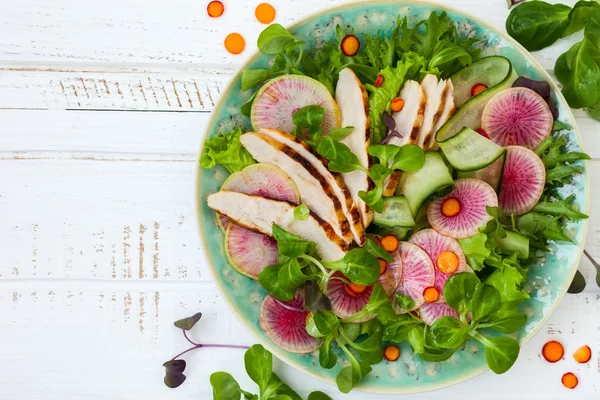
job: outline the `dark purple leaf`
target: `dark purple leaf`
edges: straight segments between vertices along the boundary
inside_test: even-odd
[[[172,360],[164,363],[163,365],[166,370],[164,381],[165,385],[171,388],[176,388],[180,386],[186,379],[186,377],[183,373],[186,367],[186,363],[185,360]]]
[[[523,87],[528,88],[534,91],[540,95],[547,103],[550,109],[555,120],[557,120],[559,116],[559,112],[555,102],[551,96],[551,88],[549,83],[545,81],[540,81],[532,80],[526,77],[521,76],[513,83],[512,87]]]
[[[383,120],[389,131],[389,134],[382,140],[381,144],[387,144],[391,138],[395,137],[400,138],[404,137],[396,130],[396,122],[392,116],[386,112],[384,112],[383,115]]]
[[[332,305],[330,301],[319,289],[317,284],[312,281],[308,281],[305,285],[305,301],[304,310],[311,311],[313,312],[319,310],[331,310]]]
[[[507,4],[509,9],[516,5],[517,5],[526,1],[527,0],[507,0]]]
[[[202,315],[202,313],[198,313],[188,318],[181,319],[175,322],[174,325],[178,328],[183,329],[187,331],[191,330],[197,322],[201,319]]]
[[[581,293],[585,288],[586,284],[585,278],[583,276],[579,271],[576,271],[576,274],[568,290],[568,293],[573,294]]]

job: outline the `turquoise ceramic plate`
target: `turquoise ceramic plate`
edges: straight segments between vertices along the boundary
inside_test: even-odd
[[[398,16],[407,15],[411,24],[427,18],[431,12],[446,12],[456,22],[461,35],[480,37],[484,56],[500,54],[509,58],[518,73],[535,79],[553,81],[529,53],[507,36],[481,21],[457,11],[438,6],[409,1],[371,1],[367,3],[357,3],[333,9],[308,18],[291,27],[291,32],[312,47],[334,39],[336,24],[353,26],[357,34],[375,33],[379,30],[390,33]],[[217,225],[215,213],[206,206],[206,196],[217,191],[228,174],[224,169],[204,170],[198,167],[197,200],[200,230],[206,256],[220,290],[233,311],[262,344],[287,363],[321,380],[334,383],[342,361],[332,371],[319,368],[317,354],[302,355],[290,354],[276,347],[259,327],[258,317],[260,305],[265,293],[257,282],[239,274],[231,268],[225,255],[222,233]],[[441,388],[467,380],[487,370],[483,349],[475,342],[469,342],[465,349],[458,352],[448,361],[440,363],[427,363],[414,356],[409,345],[403,345],[401,360],[393,363],[379,363],[357,390],[381,393],[415,393]],[[516,336],[523,343],[532,337],[550,316],[564,295],[575,273],[583,249],[579,245],[557,244],[547,256],[544,264],[531,268],[527,288],[532,297],[523,305],[523,309],[530,317],[528,323]],[[239,72],[224,93],[214,111],[204,139],[240,126],[250,129],[250,121],[241,114],[240,109],[252,93],[241,91],[241,76]],[[576,202],[582,211],[588,209],[588,192],[585,173],[578,176],[566,190],[576,195]],[[553,84],[553,89],[560,110],[561,120],[575,127],[575,121],[564,99]],[[571,234],[576,243],[583,244],[587,223],[583,221],[571,226]],[[262,68],[268,63],[269,57],[260,54],[253,57],[245,67]],[[582,142],[574,129],[570,134],[572,147],[579,148]]]

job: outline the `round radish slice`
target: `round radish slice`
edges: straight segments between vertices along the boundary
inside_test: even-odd
[[[269,295],[263,301],[260,312],[260,323],[261,327],[276,345],[285,350],[290,352],[299,354],[310,353],[318,349],[321,343],[320,340],[309,335],[306,330],[306,319],[309,313],[308,311],[304,311],[304,289],[299,289],[296,293],[295,298],[288,302],[282,302]]]
[[[387,295],[387,296],[391,296],[395,292],[398,285],[400,281],[402,274],[402,262],[399,251],[395,251],[392,253],[390,253],[394,260],[386,263],[385,271],[380,275],[379,280],[381,284]]]
[[[463,239],[477,234],[479,227],[483,226],[492,218],[487,212],[486,207],[498,207],[498,198],[493,188],[488,184],[480,180],[471,178],[455,180],[455,190],[446,196],[435,200],[431,202],[428,208],[428,219],[432,227],[441,234],[457,239]]]
[[[416,245],[409,242],[400,242],[399,251],[402,262],[402,274],[396,291],[401,294],[411,299],[414,303],[414,307],[410,310],[399,310],[395,301],[393,303],[398,312],[412,311],[425,303],[424,292],[426,288],[434,286],[435,278],[435,273],[433,264],[426,252]]]
[[[277,264],[278,260],[278,250],[277,243],[273,238],[250,230],[233,223],[228,223],[225,238],[225,248],[227,257],[234,269],[242,274],[254,279],[257,279],[261,271],[269,265]]]
[[[489,136],[491,140],[503,147],[510,145],[521,145],[533,150],[545,139],[551,134],[554,120],[551,110],[545,100],[533,90],[522,87],[517,87],[504,90],[497,94],[487,103],[482,116],[482,128]]]
[[[310,105],[317,105],[323,107],[325,111],[322,126],[324,134],[328,134],[331,129],[340,127],[341,121],[340,113],[337,104],[326,87],[321,83],[309,77],[298,75],[285,75],[273,79],[265,84],[257,93],[251,109],[251,123],[255,130],[266,128],[277,129],[290,133],[296,128],[291,117],[300,109]]]
[[[435,272],[435,280],[434,287],[439,291],[439,298],[437,302],[443,302],[443,289],[446,282],[451,275],[467,271],[468,267],[464,253],[459,243],[453,238],[443,235],[432,229],[427,229],[416,232],[408,241],[418,246],[426,252],[430,258],[434,266]],[[443,266],[438,263],[438,259],[444,252],[450,252],[456,256],[456,269],[450,273],[445,273],[439,268]]]
[[[249,166],[240,171],[234,173],[227,178],[221,186],[221,190],[236,192],[252,195],[256,195],[272,199],[289,201],[294,204],[300,204],[300,198],[299,193],[295,183],[283,170],[276,166],[270,164],[258,163]],[[229,223],[229,218],[218,214],[217,221],[224,233]]]
[[[458,312],[452,308],[444,302],[440,303],[424,303],[418,310],[420,318],[424,321],[423,322],[430,326],[438,319],[445,316],[450,316],[458,318]]]
[[[331,302],[332,308],[332,312],[341,318],[346,318],[360,311],[368,302],[374,286],[367,287],[360,293],[353,292],[346,283],[338,278],[348,279],[341,273],[336,271],[328,282],[326,291],[326,295]],[[373,318],[375,315],[369,315],[362,319],[354,321],[358,323],[367,321]]]
[[[537,204],[543,192],[546,178],[546,171],[543,163],[536,153],[526,148],[519,146],[508,146],[507,153],[499,196],[499,202],[500,206],[507,215],[520,215],[528,212]]]

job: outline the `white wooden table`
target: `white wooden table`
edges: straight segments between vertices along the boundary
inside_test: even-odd
[[[228,10],[219,21],[206,16],[206,0],[2,0],[0,10],[0,399],[212,399],[208,378],[213,371],[229,370],[247,388],[254,389],[243,371],[242,351],[203,349],[188,356],[188,381],[176,391],[164,387],[162,363],[187,345],[171,321],[202,310],[204,318],[192,335],[202,341],[253,345],[254,339],[233,316],[217,290],[199,248],[193,200],[194,174],[201,135],[223,87],[253,49],[256,38],[263,26],[254,19],[255,0],[224,0]],[[593,284],[594,269],[584,258],[580,267],[590,284],[583,294],[567,296],[544,329],[525,347],[515,368],[501,378],[489,372],[472,381],[442,391],[409,397],[417,400],[444,398],[453,399],[591,399],[600,396],[600,289]],[[586,151],[595,158],[589,163],[593,204],[587,250],[600,260],[600,124],[576,111]],[[502,29],[508,13],[505,0],[446,0],[441,2],[471,13]],[[345,2],[341,0],[271,0],[278,12],[277,21],[285,25],[308,13]],[[388,397],[356,393],[340,396],[334,387],[314,380],[278,362],[276,370],[304,395],[317,388],[337,398],[376,399]],[[550,367],[540,359],[539,349],[548,338],[557,338],[567,344],[567,360]],[[229,56],[221,45],[226,34],[235,30],[244,34],[248,46],[243,56]],[[568,39],[535,56],[551,71],[555,60],[576,39]],[[591,364],[576,366],[569,355],[581,344],[589,344],[595,353]],[[561,387],[560,376],[569,370],[579,374],[580,387],[572,393]]]

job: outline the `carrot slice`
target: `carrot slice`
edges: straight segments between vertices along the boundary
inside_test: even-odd
[[[222,2],[220,1],[212,1],[208,4],[207,8],[207,12],[209,16],[213,18],[217,18],[221,16],[224,12],[224,6]]]
[[[547,361],[551,363],[555,363],[562,359],[564,355],[564,348],[562,344],[557,341],[550,341],[544,345],[542,351],[542,355]]]
[[[391,252],[392,252],[396,251],[399,245],[399,242],[396,236],[392,235],[385,235],[381,240],[381,247],[383,247],[386,251]]]
[[[391,110],[394,112],[398,112],[402,110],[404,108],[405,102],[404,100],[398,97],[396,97],[396,98],[392,100],[391,106]]]
[[[577,387],[578,383],[578,378],[573,373],[569,372],[570,373],[565,373],[562,377],[561,381],[564,386],[569,389],[573,389]]]
[[[384,79],[384,77],[382,74],[378,74],[376,79],[374,83],[375,88],[376,87],[380,87],[383,83]]]
[[[446,274],[451,274],[455,272],[458,268],[459,264],[459,259],[457,255],[453,252],[449,251],[443,251],[438,257],[436,261],[436,265],[438,270]]]
[[[363,285],[357,284],[352,282],[350,285],[345,285],[345,287],[344,288],[347,294],[353,297],[357,297],[366,290],[367,287]]]
[[[378,259],[380,270],[380,275],[385,273],[387,269],[387,263],[386,261],[382,259]]]
[[[479,83],[474,85],[471,90],[471,95],[472,97],[477,95],[489,88],[486,85],[482,84]]]
[[[275,18],[276,12],[273,6],[267,3],[261,3],[256,7],[255,11],[255,15],[258,21],[264,24],[268,24],[272,22]]]
[[[224,43],[226,50],[232,54],[240,54],[244,50],[245,46],[245,41],[243,37],[238,33],[230,33],[226,38]]]
[[[400,356],[400,350],[397,346],[393,345],[390,345],[385,348],[384,353],[384,357],[385,357],[387,361],[393,362],[398,360]]]
[[[360,42],[358,38],[354,35],[346,35],[342,40],[340,46],[341,50],[344,55],[348,57],[352,57],[356,55],[360,48]]]
[[[436,302],[439,298],[439,291],[434,287],[429,287],[427,288],[426,288],[423,294],[426,302],[431,303]]]
[[[461,208],[460,202],[455,198],[449,198],[443,202],[441,211],[444,216],[449,217],[454,217],[460,212]]]
[[[579,363],[585,363],[589,362],[592,356],[592,354],[591,350],[589,346],[586,345],[581,347],[573,354],[574,359]]]

